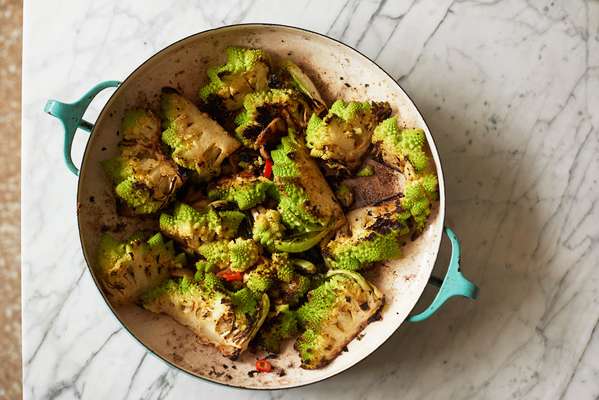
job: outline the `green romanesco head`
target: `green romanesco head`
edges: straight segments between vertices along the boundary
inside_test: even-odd
[[[174,162],[166,157],[160,146],[160,121],[150,110],[134,109],[126,112],[121,123],[120,131],[123,137],[119,145],[120,155],[114,158],[102,162],[102,166],[115,185],[115,194],[137,214],[147,214],[156,212],[170,202],[174,197],[176,190],[183,184],[183,180]]]
[[[279,186],[280,199],[278,207],[282,220],[290,229],[298,231],[311,231],[323,228],[327,224],[311,211],[310,200],[304,188],[293,183],[284,183]]]
[[[208,191],[208,197],[212,200],[221,200],[232,201],[236,203],[240,210],[246,210],[254,207],[264,202],[270,194],[274,192],[275,188],[273,182],[263,177],[257,177],[249,175],[235,175],[237,176],[227,177],[220,180]]]
[[[219,268],[224,269],[229,262],[229,241],[223,240],[217,241],[204,243],[199,246],[198,249],[199,254],[203,256],[207,261],[215,265],[219,266]]]
[[[185,278],[178,280],[170,280],[157,289],[150,292],[144,296],[143,307],[152,312],[167,314],[182,325],[186,326],[198,336],[202,342],[213,344],[225,357],[236,357],[242,352],[246,350],[248,345],[262,325],[268,312],[270,305],[268,295],[262,295],[258,301],[251,301],[253,295],[249,289],[245,289],[246,295],[239,292],[231,293],[220,285],[216,276],[211,272],[206,274],[203,281],[197,282]]]
[[[221,99],[227,109],[232,110],[239,109],[245,96],[249,93],[266,89],[269,69],[269,57],[264,51],[257,49],[249,49],[237,47],[230,47],[226,49],[227,60],[226,64],[208,69],[209,83],[200,89],[199,93],[200,97],[203,101],[208,101],[210,96],[215,96]]]
[[[300,167],[295,159],[295,154],[300,150],[300,146],[296,141],[293,135],[288,135],[290,136],[283,137],[279,146],[270,153],[273,161],[273,173],[276,177],[283,178],[295,178],[300,176]]]
[[[110,271],[126,253],[126,244],[114,239],[111,235],[105,234],[101,236],[98,248],[98,254],[97,258],[99,267],[101,271]]]
[[[306,131],[306,143],[311,156],[320,158],[334,169],[342,167],[353,171],[359,166],[370,145],[370,141],[374,128],[382,119],[390,114],[390,107],[388,103],[375,103],[337,100],[332,105],[327,115],[322,118],[313,113],[310,119]]]
[[[209,261],[205,260],[200,260],[195,263],[196,268],[196,272],[193,278],[197,281],[203,281],[207,273],[210,273],[215,271],[217,266],[213,263]]]
[[[201,282],[202,286],[205,290],[212,291],[223,291],[224,287],[223,281],[213,272],[205,272],[204,278]]]
[[[311,329],[306,329],[299,337],[295,344],[295,348],[298,352],[303,363],[309,365],[315,362],[321,349],[326,346],[327,342],[323,336],[318,334],[315,330]]]
[[[328,243],[326,247],[326,256],[331,268],[355,271],[360,270],[377,262],[396,258],[401,255],[401,245],[399,239],[400,230],[394,229],[384,233],[374,232],[366,238],[360,239],[356,239],[345,236],[340,237]]]
[[[409,161],[416,171],[422,171],[428,168],[429,164],[429,157],[426,152],[426,139],[424,131],[418,128],[408,128],[400,129],[397,123],[397,117],[391,117],[380,123],[375,129],[372,138],[372,142],[379,145],[384,161],[391,165],[399,168],[403,171],[405,161]]]
[[[256,311],[258,307],[258,303],[259,299],[255,292],[254,292],[248,288],[243,288],[231,294],[231,297],[233,304],[238,311],[245,314],[253,315]]]
[[[251,290],[256,293],[263,293],[269,290],[273,283],[272,271],[259,267],[247,273],[247,279],[245,282],[246,286]]]
[[[172,216],[165,213],[161,214],[159,221],[161,231],[167,235],[174,238],[185,245],[190,251],[196,251],[202,243],[220,239],[228,239],[235,236],[240,223],[245,217],[243,213],[236,211],[217,211],[213,208],[209,206],[202,210],[198,210],[190,206],[183,203],[176,203]]]
[[[229,243],[230,268],[234,271],[244,271],[255,264],[259,260],[261,252],[261,248],[254,240],[250,239],[238,238]]]
[[[413,219],[416,232],[421,233],[425,227],[427,219],[431,212],[433,202],[438,198],[438,182],[436,176],[432,174],[428,174],[407,183],[404,192],[404,196],[401,200],[401,204],[403,209],[410,214]]]
[[[246,239],[240,237],[231,241],[217,241],[204,243],[198,247],[198,252],[208,261],[216,265],[221,269],[229,268],[234,271],[243,272],[257,263],[260,258],[261,252],[261,248],[256,242],[251,239]]]
[[[275,241],[280,240],[284,234],[285,228],[282,222],[280,213],[277,210],[265,209],[255,213],[254,222],[252,229],[252,236],[254,240],[262,245],[272,252],[274,249]]]
[[[271,257],[271,265],[276,274],[277,279],[282,282],[289,283],[292,281],[295,276],[295,272],[293,264],[290,262],[289,257],[287,253],[273,253]]]
[[[330,225],[334,225],[343,218],[343,213],[330,187],[324,178],[314,159],[309,156],[305,147],[299,138],[296,138],[294,130],[289,130],[289,135],[282,138],[278,147],[270,153],[274,162],[273,173],[279,194],[278,210],[281,215],[283,223],[288,227],[297,232],[305,232],[321,230]]]
[[[356,102],[354,101],[346,102],[340,99],[334,102],[330,108],[329,113],[335,115],[341,119],[346,122],[350,122],[355,120],[360,117],[360,113],[367,113],[371,111],[371,107],[370,103],[366,102]]]
[[[161,201],[154,200],[150,191],[145,187],[137,184],[136,180],[132,176],[116,185],[115,192],[120,199],[121,199],[138,214],[149,214],[158,211],[164,203]]]
[[[366,268],[375,263],[399,257],[401,253],[401,247],[410,233],[410,224],[405,219],[401,202],[402,197],[398,196],[387,201],[374,205],[351,211],[347,216],[351,233],[339,232],[336,238],[326,244],[323,248],[323,253],[325,261],[330,268],[355,271]]]
[[[160,142],[160,121],[152,111],[141,109],[131,109],[124,113],[119,132],[125,142],[136,142],[139,146],[158,145]]]
[[[338,355],[343,349],[363,328],[383,304],[384,300],[382,293],[359,274],[348,271],[329,271],[325,282],[308,293],[308,301],[297,310],[297,317],[304,331],[295,343],[295,347],[298,351],[301,359],[303,368],[312,369],[324,366]]]
[[[297,310],[297,317],[304,328],[317,330],[322,323],[330,317],[332,311],[339,292],[342,287],[343,278],[337,278],[333,277],[327,280],[321,285],[311,291],[309,295],[309,300]]]

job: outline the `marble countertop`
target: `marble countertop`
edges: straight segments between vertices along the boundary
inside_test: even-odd
[[[325,397],[332,399],[504,399],[596,399],[599,394],[599,243],[599,112],[599,2],[588,0],[521,0],[283,1],[120,1],[26,1],[24,10],[22,212],[22,279],[24,398],[155,399],[199,398],[295,399]],[[62,162],[62,133],[57,121],[42,113],[46,99],[74,100],[98,81],[124,78],[143,60],[174,41],[201,30],[240,22],[274,22],[299,26],[330,35],[366,53],[397,79],[419,106],[434,135],[443,161],[448,189],[447,220],[463,241],[463,271],[481,287],[479,301],[451,300],[440,313],[424,323],[403,325],[396,334],[360,365],[327,381],[303,388],[273,392],[240,391],[200,381],[170,367],[149,353],[122,328],[99,296],[82,257],[76,225],[76,179]],[[99,97],[86,117],[92,121],[107,97]],[[85,139],[80,133],[73,154],[79,159]]]

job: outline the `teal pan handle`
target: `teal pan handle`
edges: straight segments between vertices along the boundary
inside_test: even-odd
[[[439,310],[447,300],[455,296],[465,297],[471,299],[476,299],[478,296],[478,287],[468,280],[464,276],[460,271],[460,245],[457,237],[453,230],[445,226],[445,232],[449,237],[452,247],[449,267],[443,280],[432,276],[428,283],[440,287],[438,292],[431,305],[426,309],[420,313],[409,317],[408,320],[412,322],[419,322],[427,319]]]
[[[83,119],[83,116],[89,105],[98,93],[107,88],[119,87],[120,81],[105,81],[96,85],[86,93],[78,100],[72,103],[65,103],[55,100],[48,100],[43,111],[59,119],[62,123],[64,130],[64,144],[63,153],[65,162],[70,171],[76,175],[79,175],[79,169],[74,165],[71,155],[71,150],[74,137],[77,130],[81,129],[90,133],[93,129],[95,125]]]

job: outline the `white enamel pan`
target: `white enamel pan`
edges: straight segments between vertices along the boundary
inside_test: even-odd
[[[382,319],[368,325],[359,339],[353,340],[344,352],[326,367],[316,370],[301,370],[298,356],[290,344],[272,364],[279,373],[250,373],[255,367],[256,355],[246,352],[236,362],[225,358],[214,349],[200,344],[194,334],[165,316],[156,316],[136,306],[114,307],[103,293],[96,276],[94,280],[111,310],[132,335],[153,353],[172,365],[199,378],[226,385],[251,389],[274,389],[295,387],[320,381],[346,370],[368,356],[393,334],[404,321],[422,321],[436,312],[447,299],[454,296],[476,298],[477,288],[459,272],[459,244],[454,232],[444,226],[445,204],[444,182],[441,162],[432,135],[415,105],[394,79],[367,57],[344,44],[320,34],[288,26],[264,24],[249,24],[228,26],[199,33],[178,41],[152,56],[122,81],[101,82],[75,103],[48,102],[45,111],[61,120],[65,131],[64,158],[70,170],[79,177],[77,198],[80,241],[90,272],[94,275],[95,254],[101,232],[105,230],[133,231],[139,227],[139,222],[117,216],[115,202],[111,185],[101,169],[100,162],[117,154],[118,128],[125,109],[142,105],[157,109],[161,87],[174,86],[190,99],[197,99],[198,90],[206,81],[207,68],[225,62],[225,48],[229,46],[255,47],[263,49],[277,58],[288,58],[300,66],[315,82],[327,100],[340,98],[362,100],[387,101],[405,126],[422,128],[425,132],[435,164],[439,182],[439,201],[423,234],[405,247],[404,258],[381,266],[375,283],[385,295],[386,304],[381,314]],[[452,253],[449,268],[444,279],[432,278],[431,274],[444,232],[448,234],[452,244]],[[107,88],[116,88],[93,125],[81,118],[95,94]],[[71,161],[71,147],[74,135],[79,128],[90,132],[80,171]],[[409,315],[429,281],[441,287],[431,306],[419,315]]]

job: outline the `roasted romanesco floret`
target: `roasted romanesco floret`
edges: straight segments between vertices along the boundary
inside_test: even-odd
[[[373,285],[368,282],[358,273],[346,271],[330,271],[326,281],[321,285],[308,293],[308,301],[298,309],[297,316],[304,330],[295,343],[295,348],[299,352],[303,368],[310,369],[319,368],[327,364],[338,355],[347,344],[368,324],[370,318],[375,315],[382,306],[384,301],[382,293]]]
[[[267,260],[263,260],[263,262],[246,274],[245,281],[245,285],[251,290],[256,293],[262,293],[266,292],[270,289],[273,284],[276,277],[276,272],[271,265]]]
[[[260,208],[253,213],[254,219],[254,223],[252,227],[252,236],[255,241],[259,243],[271,252],[275,250],[275,243],[283,238],[285,228],[282,222],[280,213],[276,210]]]
[[[231,241],[218,241],[205,243],[198,247],[198,251],[205,259],[223,269],[229,268],[234,271],[238,271],[243,272],[257,263],[260,258],[261,252],[261,247],[253,240],[239,237]]]
[[[289,305],[285,304],[276,307],[275,313],[276,315],[266,322],[260,331],[257,337],[258,344],[267,351],[275,353],[279,353],[281,349],[281,343],[295,336],[298,332],[298,325],[296,313],[292,310],[289,309]]]
[[[426,152],[426,139],[424,131],[418,128],[408,128],[400,129],[398,125],[396,117],[391,117],[380,123],[375,129],[372,138],[372,143],[378,146],[383,161],[410,176],[414,174],[413,170],[419,172],[428,168],[429,164],[429,157]]]
[[[282,282],[289,283],[294,279],[295,273],[294,267],[292,263],[289,259],[288,253],[273,253],[271,256],[271,264],[272,268],[275,272],[277,279]]]
[[[204,281],[194,282],[186,278],[178,280],[169,280],[159,287],[147,293],[143,298],[143,306],[150,311],[157,313],[164,313],[170,316],[178,322],[192,330],[199,338],[202,343],[214,345],[224,356],[234,358],[244,351],[263,323],[269,311],[270,303],[267,295],[263,294],[256,299],[250,292],[247,297],[237,293],[230,294],[219,287],[207,287]]]
[[[226,64],[216,67],[210,68],[207,73],[210,81],[207,85],[201,88],[199,93],[202,100],[209,102],[221,101],[228,110],[235,110],[241,107],[244,97],[249,93],[266,89],[269,70],[269,57],[264,51],[257,49],[249,49],[237,47],[230,47],[226,49],[227,60]]]
[[[190,206],[183,203],[177,203],[174,208],[172,216],[163,212],[160,217],[160,228],[163,233],[183,244],[190,251],[197,251],[200,244],[220,239],[230,239],[234,237],[240,224],[245,217],[243,213],[239,211],[216,211],[213,207],[209,206],[202,210],[197,210]]]
[[[219,180],[216,184],[212,186],[208,193],[208,197],[212,200],[223,200],[235,202],[240,210],[246,210],[254,207],[264,202],[268,196],[277,193],[273,182],[263,177],[257,177],[250,174],[240,174],[234,176],[226,177]]]
[[[120,156],[102,162],[104,169],[114,182],[116,195],[137,213],[142,214],[154,213],[167,204],[173,199],[176,190],[184,183],[175,163],[162,152],[160,144],[160,121],[151,111],[140,109],[134,109],[126,112],[121,124],[120,131],[122,139],[119,144]]]
[[[401,171],[407,179],[403,192],[401,203],[402,210],[400,217],[413,226],[416,234],[423,231],[428,217],[431,213],[433,202],[438,198],[438,184],[432,163],[426,151],[426,139],[424,131],[420,129],[410,128],[400,129],[394,116],[382,122],[375,130],[372,140],[377,146],[383,161]]]
[[[114,304],[123,304],[137,300],[142,293],[156,286],[169,277],[169,271],[183,267],[185,260],[185,254],[176,255],[172,242],[165,242],[161,234],[157,233],[145,241],[142,235],[136,235],[131,239],[125,242],[121,242],[104,233],[100,239],[97,257],[96,270],[105,292]]]
[[[433,202],[438,198],[438,183],[435,174],[428,174],[408,182],[404,190],[404,196],[401,200],[401,206],[404,211],[400,216],[406,219],[410,215],[414,222],[415,231],[419,233],[423,231],[426,225],[427,218],[431,213]]]
[[[315,114],[311,116],[306,132],[306,143],[310,151],[311,156],[321,158],[333,169],[346,168],[352,171],[359,166],[370,146],[371,137],[374,129],[382,120],[390,115],[391,111],[389,103],[361,102],[337,100],[332,105],[327,115],[322,119]]]
[[[310,112],[310,107],[296,91],[288,89],[271,89],[263,92],[249,93],[243,101],[244,107],[243,111],[237,116],[235,121],[238,126],[235,131],[238,139],[248,148],[258,149],[270,138],[264,136],[285,135],[286,127],[295,128],[304,127]],[[276,131],[271,133],[270,128]]]
[[[200,178],[205,179],[218,175],[223,161],[239,147],[239,142],[231,136],[215,121],[207,114],[202,112],[191,102],[172,89],[163,89],[161,100],[161,106],[164,129],[161,140],[168,145],[172,150],[171,156],[178,165],[196,172]]]
[[[351,233],[339,232],[336,238],[323,246],[323,254],[329,267],[333,269],[358,270],[368,267],[374,263],[400,257],[402,243],[409,236],[410,230],[407,223],[401,217],[401,200],[396,198],[376,206],[366,207],[352,211],[346,216],[349,222]]]
[[[291,229],[297,232],[319,231],[332,226],[337,226],[343,223],[343,213],[334,195],[315,162],[308,154],[306,149],[299,139],[295,137],[294,131],[290,130],[289,135],[282,138],[281,143],[271,154],[273,161],[273,171],[280,198],[278,208],[284,223]]]

